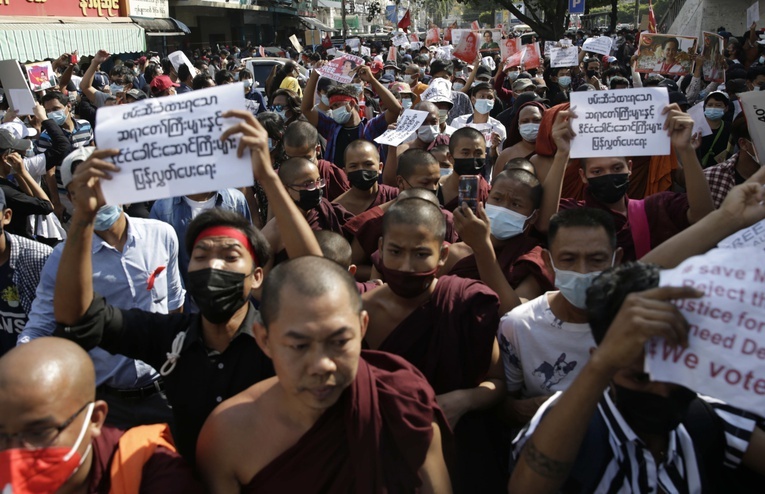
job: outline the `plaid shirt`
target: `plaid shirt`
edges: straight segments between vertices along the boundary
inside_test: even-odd
[[[735,154],[726,161],[711,167],[705,169],[704,174],[707,179],[712,197],[716,208],[719,208],[727,195],[736,184],[735,179],[735,167],[739,154]]]
[[[9,264],[13,272],[13,281],[17,288],[21,305],[26,313],[30,312],[32,303],[35,298],[36,290],[40,280],[40,273],[53,248],[39,242],[5,232],[6,238],[10,245],[10,255]]]

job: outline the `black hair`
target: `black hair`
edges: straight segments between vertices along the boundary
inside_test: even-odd
[[[740,138],[746,139],[751,141],[751,139],[745,116],[742,111],[733,121],[731,125],[730,135],[730,139],[733,144],[737,145]]]
[[[244,78],[251,79],[253,78],[253,74],[247,69],[242,69],[239,73],[239,80],[241,80]]]
[[[295,121],[287,127],[282,138],[283,145],[293,148],[299,148],[309,144],[314,147],[318,144],[319,140],[318,129],[306,121]]]
[[[350,243],[341,235],[330,230],[317,230],[314,234],[322,252],[323,257],[330,260],[347,269],[352,263],[352,249]]]
[[[273,104],[277,97],[284,96],[287,101],[287,109],[289,109],[292,115],[291,120],[295,120],[299,119],[302,115],[301,104],[301,98],[299,98],[297,94],[290,90],[286,89],[277,89],[272,95],[270,100]]]
[[[273,112],[261,112],[256,117],[259,122],[267,131],[269,137],[281,141],[283,138],[283,134],[285,126],[284,119],[279,115]]]
[[[611,78],[610,85],[610,89],[615,89],[617,85],[625,85],[629,87],[629,80],[624,77],[619,76],[615,76]]]
[[[454,132],[450,137],[449,148],[451,154],[454,155],[457,148],[457,144],[459,140],[464,139],[468,139],[472,141],[478,140],[485,141],[485,139],[482,133],[476,129],[471,127],[462,127]]]
[[[182,82],[186,81],[191,76],[191,72],[188,66],[184,63],[179,66],[177,73],[178,73],[178,79]]]
[[[553,242],[558,233],[560,228],[585,227],[603,228],[608,237],[612,249],[616,249],[617,243],[615,226],[612,215],[600,209],[583,207],[570,209],[559,212],[551,217],[548,229],[548,245],[552,245]]]
[[[542,199],[542,184],[536,176],[527,170],[520,168],[512,168],[508,170],[504,170],[495,177],[492,181],[492,187],[500,180],[514,180],[530,189],[530,195],[534,209],[539,209]]]
[[[200,213],[189,225],[185,237],[185,243],[186,251],[190,256],[196,240],[200,233],[210,227],[223,226],[231,227],[242,231],[245,235],[253,249],[257,258],[256,267],[262,267],[267,265],[272,256],[271,247],[264,235],[257,228],[252,225],[250,221],[240,214],[234,211],[220,208],[214,208]]]
[[[358,102],[359,95],[357,89],[353,86],[349,84],[342,84],[340,85],[335,85],[329,88],[327,92],[329,98],[336,95],[348,96],[354,98]]]
[[[747,81],[753,81],[759,76],[765,76],[765,66],[761,65],[757,65],[759,66],[750,67],[747,72],[746,77]]]
[[[192,89],[197,90],[206,88],[210,87],[211,83],[214,84],[213,80],[209,73],[204,72],[195,76],[192,81]]]
[[[62,105],[66,107],[70,102],[67,96],[65,96],[62,92],[58,91],[48,91],[45,95],[40,98],[40,104],[44,106],[47,102],[55,99],[59,101]]]
[[[396,171],[397,175],[403,177],[406,181],[414,174],[418,166],[425,165],[439,164],[438,160],[429,152],[423,149],[415,148],[410,148],[400,155],[398,161],[398,166]]]

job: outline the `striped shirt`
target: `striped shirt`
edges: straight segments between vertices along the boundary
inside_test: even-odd
[[[86,120],[78,119],[72,119],[74,126],[73,130],[70,132],[65,128],[61,127],[64,133],[71,143],[73,148],[77,148],[89,145],[93,138],[93,130],[90,123]],[[50,137],[46,131],[44,131],[40,134],[37,145],[41,153],[49,148],[52,144]]]
[[[699,471],[705,459],[697,458],[693,440],[685,425],[681,424],[670,432],[666,456],[658,463],[645,444],[630,427],[620,413],[606,390],[589,425],[576,461],[561,491],[565,492],[600,493],[699,493],[705,490],[705,472]],[[723,426],[725,440],[724,464],[729,467],[738,467],[748,446],[750,437],[758,419],[755,415],[744,412],[712,398],[698,395],[711,405],[720,420],[714,423]],[[513,442],[512,449],[513,463],[517,462],[523,447],[533,433],[545,414],[562,393],[558,392],[543,404],[527,426],[521,431]],[[709,434],[715,435],[714,429],[710,429]],[[715,416],[710,413],[709,417],[713,420]]]

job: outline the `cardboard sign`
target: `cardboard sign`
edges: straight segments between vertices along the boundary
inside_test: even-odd
[[[440,31],[438,27],[433,27],[427,31],[425,43],[426,46],[435,45],[440,45]]]
[[[110,180],[101,182],[106,203],[114,205],[147,201],[236,187],[253,185],[249,150],[241,158],[237,157],[238,135],[223,141],[219,139],[224,130],[237,123],[238,119],[225,119],[220,116],[225,110],[246,108],[243,83],[234,83],[172,96],[147,99],[126,105],[106,106],[98,109],[96,117],[96,140],[100,148],[116,148],[121,151],[112,161],[122,169]]]
[[[678,300],[673,302],[689,323],[688,348],[669,346],[664,339],[655,338],[646,344],[645,368],[653,381],[673,382],[721,400],[733,406],[760,414],[765,403],[765,267],[751,261],[762,257],[762,249],[755,246],[738,249],[715,249],[703,255],[688,259],[675,269],[662,271],[660,277],[660,286],[691,286],[703,292],[703,298]]]
[[[582,47],[583,51],[605,55],[610,55],[613,41],[612,37],[605,36],[601,36],[596,38],[589,38],[585,40]]]
[[[747,10],[746,15],[747,13],[747,21],[746,26],[747,28],[758,21],[759,21],[759,2],[755,1]]]
[[[463,36],[458,45],[456,45],[453,55],[453,57],[457,58],[471,65],[475,61],[479,51],[479,38],[477,33],[470,32]]]
[[[575,92],[570,93],[570,102],[578,117],[573,122],[573,129],[577,134],[571,142],[571,158],[643,156],[658,156],[670,154],[670,139],[663,127],[666,117],[661,112],[669,103],[667,88],[642,88],[601,91]]]
[[[17,111],[18,115],[33,115],[35,100],[19,64],[17,60],[2,60],[0,63],[0,80],[4,89],[6,98],[8,99],[9,107]]]
[[[185,54],[185,53],[179,50],[168,55],[168,58],[173,66],[177,75],[180,65],[186,65],[188,68],[192,77],[196,76],[199,72],[197,70]]]
[[[668,74],[674,76],[691,74],[696,52],[697,38],[662,34],[652,34],[643,32],[640,36],[636,71],[640,73],[651,73]]]
[[[762,250],[765,250],[765,219],[748,228],[741,230],[719,242],[718,247],[723,248],[733,248],[758,247]]]
[[[364,60],[360,57],[348,54],[345,54],[329,62],[325,65],[317,69],[318,73],[323,76],[341,83],[346,84],[350,83],[355,75],[356,69],[365,64]]]
[[[392,45],[396,47],[401,46],[407,43],[408,41],[406,34],[402,33],[395,35],[392,39]]]
[[[53,86],[52,79],[55,79],[55,77],[51,62],[47,61],[43,62],[39,62],[25,65],[25,66],[32,91],[39,91],[47,89]]]
[[[708,32],[702,32],[703,45],[702,54],[704,61],[702,67],[703,76],[707,81],[720,83],[725,82],[725,73],[728,67],[727,62],[723,54],[725,43],[724,39],[720,36],[714,33]]]
[[[712,130],[704,115],[704,103],[701,102],[688,109],[687,113],[694,121],[694,128],[692,132],[693,135],[700,133],[702,137],[712,134]]]
[[[536,43],[524,45],[526,51],[522,61],[522,64],[525,70],[541,67],[542,65],[542,59],[538,42],[534,42]]]
[[[746,117],[747,127],[757,152],[757,156],[762,163],[765,158],[765,92],[761,91],[747,91],[739,94],[739,100],[733,104],[740,103],[741,109]]]
[[[507,38],[500,41],[500,51],[502,60],[506,61],[513,55],[519,52],[521,48],[520,38]],[[521,65],[519,63],[515,65]]]
[[[294,48],[299,52],[303,52],[303,48],[299,42],[297,36],[293,34],[289,38],[289,40]]]
[[[398,119],[396,128],[387,130],[381,135],[374,140],[377,144],[386,145],[397,146],[401,144],[422,126],[422,124],[428,116],[429,112],[407,109]]]
[[[551,67],[555,68],[560,67],[574,67],[578,66],[578,48],[576,47],[563,48],[557,47],[553,47],[550,52]]]

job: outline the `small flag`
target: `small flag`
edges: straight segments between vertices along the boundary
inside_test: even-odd
[[[649,0],[648,19],[648,29],[649,33],[657,33],[657,28],[655,15],[653,9],[651,0]]]
[[[398,23],[398,27],[404,30],[404,32],[408,32],[408,27],[411,26],[410,11],[411,10],[407,10],[403,17]]]

